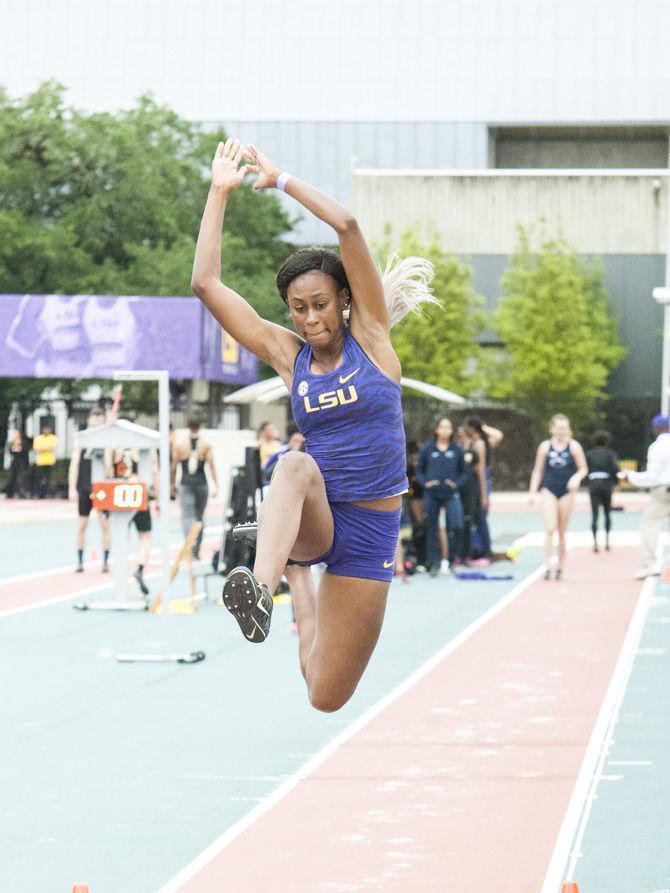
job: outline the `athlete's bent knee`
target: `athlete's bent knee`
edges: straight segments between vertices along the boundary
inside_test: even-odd
[[[340,709],[348,702],[354,691],[347,691],[335,690],[326,686],[312,685],[308,686],[308,691],[310,703],[315,709],[321,712],[330,713],[335,712]]]
[[[275,469],[275,475],[290,476],[305,480],[311,480],[318,471],[318,467],[315,461],[312,457],[305,453],[297,451],[289,451],[280,458]]]

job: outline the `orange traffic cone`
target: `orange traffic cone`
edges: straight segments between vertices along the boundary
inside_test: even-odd
[[[562,884],[561,893],[579,893],[579,888],[577,882],[566,882]]]
[[[90,550],[89,555],[89,561],[93,562],[98,560],[100,556],[99,550],[97,546],[93,546]]]
[[[72,893],[90,893],[90,889],[88,884],[83,883],[81,884],[75,884],[72,889]]]
[[[665,565],[662,574],[661,579],[661,583],[665,584],[670,583],[670,565]]]

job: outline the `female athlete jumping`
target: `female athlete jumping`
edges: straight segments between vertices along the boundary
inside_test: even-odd
[[[305,452],[291,451],[278,461],[258,522],[254,568],[233,568],[225,582],[223,600],[249,641],[261,642],[269,635],[272,595],[285,569],[294,597],[301,667],[312,706],[324,711],[338,710],[352,695],[378,641],[395,562],[402,493],[407,489],[405,446],[400,395],[400,364],[390,343],[390,326],[424,301],[434,300],[427,287],[433,270],[428,262],[409,258],[386,272],[384,284],[356,221],[345,208],[313,187],[283,172],[253,146],[246,149],[235,139],[219,144],[212,165],[212,179],[197,244],[192,283],[194,291],[230,335],[276,370],[290,391],[294,417],[305,440]],[[280,188],[336,231],[341,254],[319,249],[301,249],[288,258],[277,275],[277,285],[296,332],[262,319],[242,297],[220,282],[221,233],[227,202],[248,171],[258,175],[253,189]],[[316,593],[308,565],[323,561],[327,566]]]

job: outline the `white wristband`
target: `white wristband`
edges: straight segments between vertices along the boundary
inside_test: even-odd
[[[276,188],[283,192],[285,191],[285,187],[287,183],[291,178],[291,176],[288,172],[284,171],[278,176],[277,181]]]

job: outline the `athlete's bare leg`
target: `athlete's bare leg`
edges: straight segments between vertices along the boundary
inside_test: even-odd
[[[333,537],[333,520],[322,475],[312,457],[305,453],[292,451],[285,454],[278,462],[266,497],[259,512],[257,544],[253,573],[256,580],[265,583],[271,594],[275,591],[289,557],[298,560],[311,560],[324,554],[331,548]]]
[[[316,599],[316,613],[313,644],[307,658],[305,676],[310,702],[315,708],[325,712],[337,711],[350,699],[369,661],[379,637],[384,616],[389,586],[387,582],[335,575],[326,571],[321,579]]]
[[[76,543],[77,550],[83,551],[85,548],[85,535],[89,519],[88,516],[78,516],[78,523]]]
[[[545,488],[540,491],[544,519],[545,531],[545,558],[547,569],[548,570],[550,566],[553,554],[554,535],[558,528],[558,500],[555,495]]]
[[[570,492],[561,497],[558,501],[558,563],[557,570],[562,572],[566,553],[566,534],[574,503],[574,493]]]
[[[100,513],[99,518],[102,534],[103,549],[108,553],[110,549],[110,523],[109,518],[107,515]]]
[[[138,543],[136,556],[137,564],[144,567],[147,563],[150,551],[151,537],[150,531],[140,531],[138,534]]]

